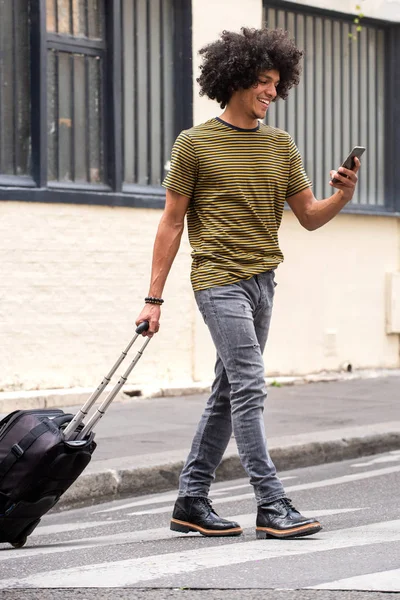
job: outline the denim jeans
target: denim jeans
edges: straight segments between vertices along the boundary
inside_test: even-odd
[[[212,287],[195,293],[197,304],[211,335],[217,351],[215,378],[210,396],[193,440],[191,450],[180,476],[179,487],[179,496],[194,496],[207,497],[216,469],[221,461],[233,431],[241,461],[253,487],[258,505],[285,497],[285,493],[267,448],[263,414],[266,393],[263,356],[270,324],[275,286],[273,270],[230,285]]]

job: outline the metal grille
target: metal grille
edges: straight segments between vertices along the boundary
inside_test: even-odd
[[[129,183],[159,185],[164,178],[166,162],[169,156],[174,136],[174,116],[173,101],[174,79],[173,50],[173,0],[123,0],[123,80],[124,182]]]
[[[47,100],[48,182],[55,182],[85,184],[100,184],[105,182],[103,142],[104,53],[104,42],[101,37],[103,31],[104,9],[102,0],[48,0],[46,6],[46,24],[48,36],[47,67]]]
[[[339,19],[321,15],[304,14],[290,10],[268,7],[267,1],[265,11],[265,20],[270,28],[278,27],[289,31],[300,48],[305,51],[303,72],[300,85],[290,92],[287,101],[279,101],[269,109],[267,124],[289,131],[301,151],[306,170],[313,182],[314,193],[318,199],[332,194],[332,189],[329,185],[329,170],[338,168],[353,146],[360,145],[368,148],[363,156],[358,188],[352,203],[356,205],[369,205],[379,207],[384,205],[384,111],[385,29],[364,23],[359,33],[351,20]]]
[[[102,121],[101,117],[102,95],[102,62],[100,57],[58,51],[51,48],[48,53],[48,181],[100,183],[104,180],[103,164]]]
[[[57,33],[64,35],[68,35],[92,39],[103,39],[103,33],[102,4],[101,0],[46,0],[46,26],[48,32]]]
[[[0,175],[28,175],[30,170],[31,137],[30,118],[30,97],[28,92],[30,83],[29,17],[29,6],[27,0],[0,0]]]

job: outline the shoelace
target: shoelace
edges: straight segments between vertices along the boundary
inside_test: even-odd
[[[294,506],[290,498],[282,498],[281,501],[286,507],[296,512],[298,512],[296,508]]]
[[[201,500],[201,502],[212,512],[216,515],[218,516],[216,512],[213,508],[212,506],[212,502],[207,498],[203,497],[199,499]]]

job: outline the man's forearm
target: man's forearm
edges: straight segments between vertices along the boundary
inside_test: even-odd
[[[330,197],[313,203],[306,213],[303,224],[309,231],[314,230],[326,224],[340,212],[349,201],[344,195],[342,191],[338,190]]]
[[[162,295],[165,283],[171,267],[179,248],[182,234],[184,228],[183,224],[175,224],[162,219],[159,225],[154,245],[152,264],[151,279],[149,291],[149,295],[160,298]]]

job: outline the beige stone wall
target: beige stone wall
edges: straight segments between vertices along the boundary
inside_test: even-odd
[[[400,220],[395,218],[354,215],[339,215],[330,223],[315,232],[309,232],[300,227],[292,213],[286,213],[280,238],[287,259],[279,269],[275,316],[271,332],[271,344],[267,357],[268,370],[300,373],[317,372],[323,369],[337,370],[344,364],[351,364],[356,368],[384,368],[399,367],[399,336],[386,334],[387,274],[398,272],[400,268]],[[279,349],[279,359],[275,356],[274,347]]]
[[[148,292],[152,245],[161,211],[72,205],[0,202],[0,253],[1,275],[0,302],[0,390],[27,389],[97,385],[115,361],[134,333],[133,323],[143,304],[143,298]],[[165,293],[168,299],[163,310],[162,335],[151,342],[145,360],[140,361],[130,381],[150,384],[192,379],[192,337],[193,309],[189,278],[189,248],[185,238],[169,279]]]
[[[129,341],[135,317],[141,309],[148,285],[152,245],[161,211],[27,203],[0,203],[0,259],[2,267],[2,283],[0,295],[0,388],[8,390],[96,385]],[[400,272],[400,219],[343,214],[317,232],[308,232],[300,227],[292,213],[286,211],[280,237],[286,261],[279,267],[273,320],[266,356],[267,374],[289,375],[340,369],[347,362],[355,368],[399,368],[399,334],[386,334],[388,310],[387,274]],[[208,382],[212,376],[214,352],[208,333],[196,309],[189,282],[190,250],[185,234],[166,287],[161,333],[151,342],[145,357],[133,372],[130,383],[140,385],[180,385],[193,381]],[[393,304],[398,319],[399,306],[394,297]]]

